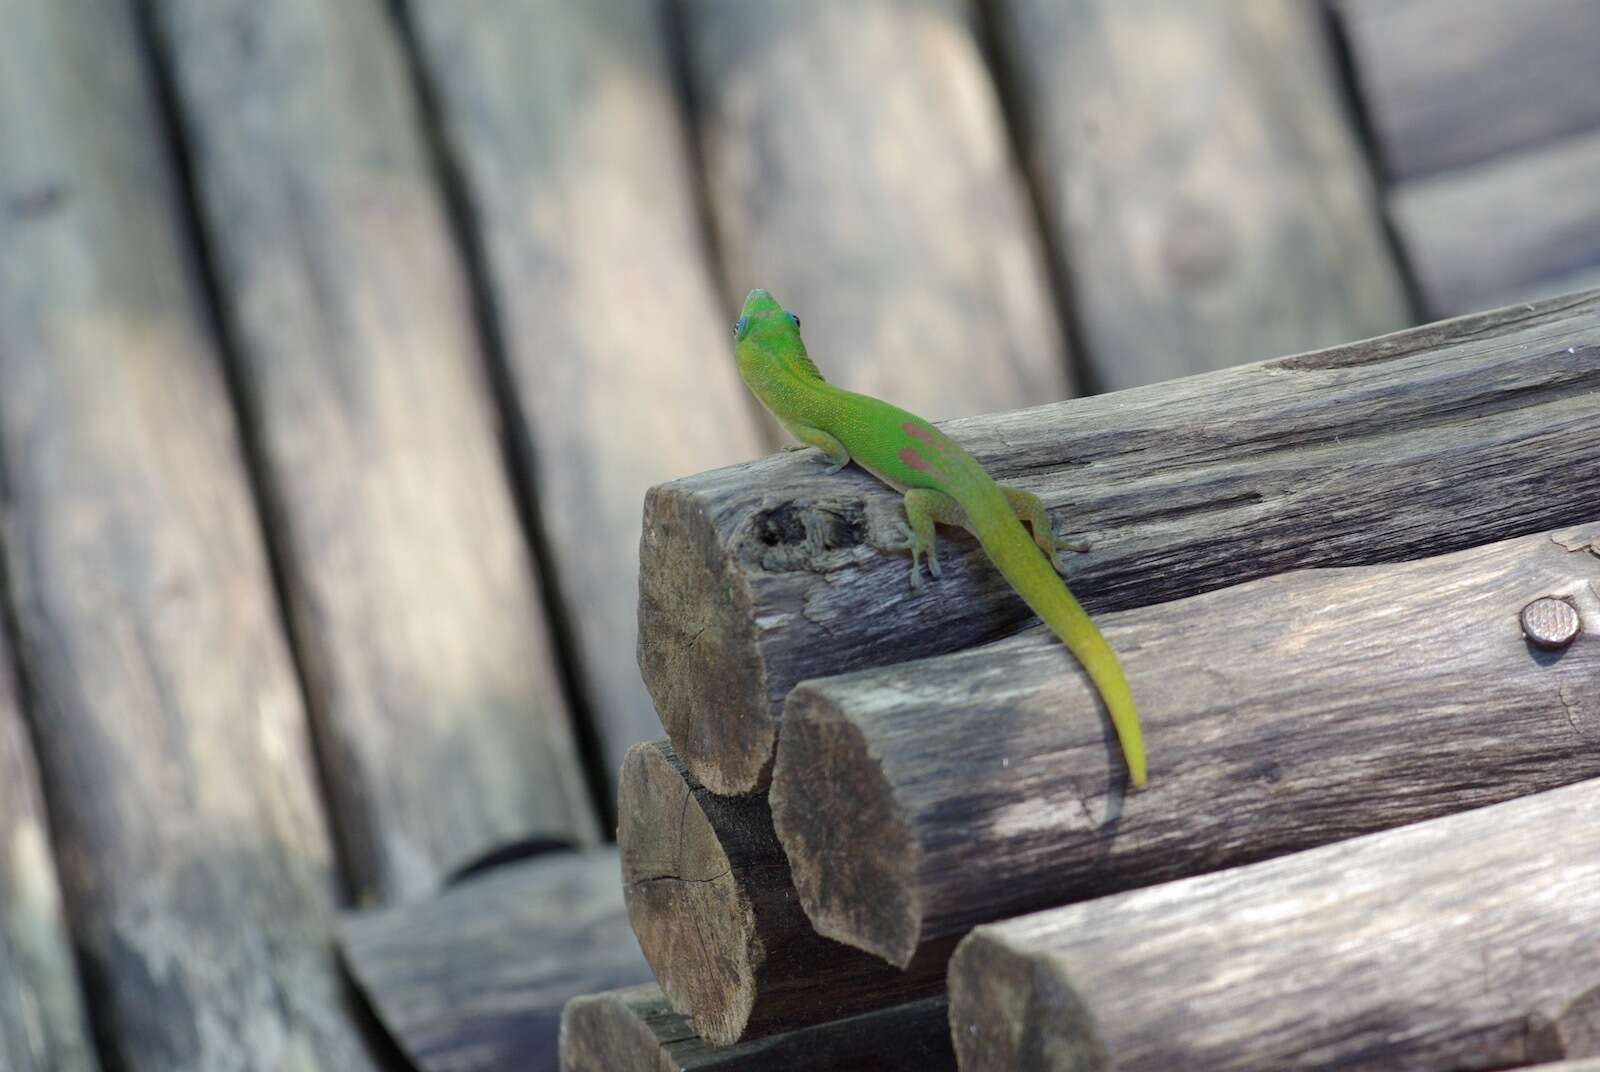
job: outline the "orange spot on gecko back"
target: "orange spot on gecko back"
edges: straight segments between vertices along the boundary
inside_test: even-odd
[[[901,447],[898,453],[899,460],[909,468],[922,472],[931,472],[932,468],[928,460],[926,459],[911,446]]]
[[[913,422],[908,421],[902,423],[901,428],[908,435],[936,448],[941,446],[936,433],[929,429]]]

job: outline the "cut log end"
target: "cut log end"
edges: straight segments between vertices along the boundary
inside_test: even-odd
[[[716,1045],[731,1045],[745,1033],[756,995],[756,971],[765,955],[752,909],[733,876],[731,861],[720,845],[711,824],[682,775],[658,745],[644,742],[631,749],[624,762],[620,786],[619,842],[622,847],[622,874],[628,915],[643,953],[673,1008],[692,1019],[699,1035]]]
[[[916,954],[921,935],[921,905],[916,878],[921,856],[913,831],[878,760],[859,727],[843,716],[818,686],[802,685],[791,695],[785,706],[785,728],[778,750],[769,797],[775,828],[787,856],[803,909],[819,934],[874,954],[904,969]]]
[[[697,499],[668,485],[652,488],[646,497],[640,551],[640,578],[638,662],[655,707],[676,752],[706,788],[721,795],[740,795],[759,790],[769,773],[776,732],[763,666],[759,655],[749,593],[736,565],[719,544],[716,528]]]
[[[950,1032],[961,1070],[1005,1072],[1061,1068],[1100,1072],[1114,1066],[1085,1005],[1051,973],[1035,971],[1029,959],[1009,947],[1005,940],[978,929],[959,943],[949,968]]]

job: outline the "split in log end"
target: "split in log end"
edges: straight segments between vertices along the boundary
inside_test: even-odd
[[[920,945],[922,909],[917,878],[921,855],[915,836],[887,778],[860,728],[841,714],[820,688],[801,684],[788,698],[769,797],[775,828],[790,863],[793,880],[804,911],[819,934],[873,954],[900,968],[908,968]]]
[[[750,595],[736,565],[724,556],[715,527],[698,498],[664,484],[647,492],[640,549],[640,589],[637,657],[641,673],[672,746],[707,789],[724,796],[747,794],[762,788],[770,770],[776,730],[762,662],[759,658]]]
[[[661,745],[652,742],[635,745],[625,757],[619,787],[619,839],[627,913],[644,955],[674,1009],[693,1018],[698,1033],[714,1045],[730,1045],[744,1034],[756,998],[756,970],[764,956],[752,909],[733,876],[731,862],[686,779]]]
[[[1068,1068],[1097,1072],[1114,1067],[1087,1008],[1055,972],[1037,971],[1031,960],[980,928],[960,941],[949,967],[950,1031],[962,1072],[1010,1072],[1021,1069]]]

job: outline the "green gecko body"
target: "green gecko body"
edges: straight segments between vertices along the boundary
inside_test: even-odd
[[[735,325],[735,349],[740,375],[762,403],[794,438],[823,452],[836,472],[852,461],[904,495],[913,587],[922,586],[920,566],[924,559],[935,578],[941,573],[934,544],[936,523],[959,525],[971,532],[1010,585],[1074,655],[1096,687],[1117,732],[1134,786],[1145,785],[1146,765],[1142,736],[1129,686],[1114,653],[1057,573],[1056,554],[1063,548],[1082,549],[1055,538],[1042,503],[1031,493],[997,484],[973,457],[925,420],[879,399],[843,390],[827,382],[807,355],[797,318],[782,308],[766,291],[752,290]]]

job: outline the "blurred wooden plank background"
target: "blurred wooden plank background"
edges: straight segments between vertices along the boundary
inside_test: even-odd
[[[224,325],[260,467],[269,536],[275,546],[309,707],[319,736],[336,827],[358,896],[377,902],[433,892],[443,875],[529,832],[591,843],[598,833],[538,594],[538,580],[514,507],[468,289],[425,148],[398,34],[379,0],[294,0],[264,5],[245,0],[155,0],[162,53],[172,68]]]
[[[333,962],[336,908],[408,900],[424,915],[463,867],[550,841],[587,845],[609,836],[616,776],[627,747],[660,731],[634,662],[641,495],[649,485],[764,453],[780,438],[737,383],[726,331],[747,288],[765,285],[802,316],[815,358],[836,380],[941,418],[1023,406],[1370,335],[1410,321],[1600,283],[1600,8],[1583,0],[1363,0],[1249,5],[1158,0],[594,0],[280,0],[0,0],[0,594],[25,689],[0,681],[1,825],[0,891],[40,907],[36,955],[55,1018],[17,1047],[17,983],[0,974],[0,1054],[23,1067],[93,1067],[140,1069],[385,1067]],[[595,929],[596,963],[632,939]],[[51,858],[59,875],[60,927],[50,921]]]

